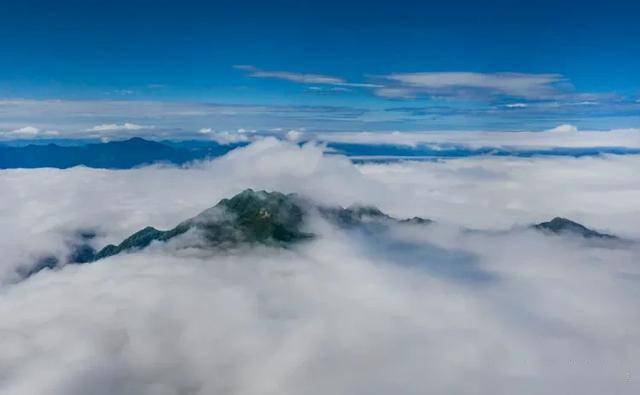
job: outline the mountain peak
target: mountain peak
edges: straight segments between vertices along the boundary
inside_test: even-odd
[[[247,189],[229,199],[222,199],[215,208],[220,208],[233,215],[236,226],[243,230],[248,241],[269,242],[267,241],[288,242],[308,238],[312,235],[301,232],[305,212],[300,196],[293,194],[284,194],[279,192],[255,191],[251,189]]]
[[[131,137],[130,139],[114,141],[106,143],[107,144],[121,144],[141,146],[157,145],[158,146],[166,146],[163,144],[152,140],[148,140],[141,137]]]
[[[186,221],[181,223],[171,230],[161,231],[151,227],[147,227],[133,234],[118,245],[109,245],[95,255],[97,260],[126,251],[145,248],[154,241],[166,241],[189,232],[195,232],[196,236],[192,242],[194,247],[233,247],[241,243],[257,243],[267,245],[284,246],[290,243],[311,238],[313,234],[302,232],[305,211],[301,205],[302,201],[297,195],[247,189],[229,199],[223,199],[215,206]]]
[[[150,140],[147,140],[141,137],[139,137],[135,136],[137,137],[132,137],[124,141],[129,142],[147,142]]]
[[[588,228],[583,225],[563,217],[554,217],[552,220],[534,225],[532,226],[536,229],[557,234],[572,234],[584,237],[585,238],[609,238],[607,239],[615,238],[615,236],[598,232]]]

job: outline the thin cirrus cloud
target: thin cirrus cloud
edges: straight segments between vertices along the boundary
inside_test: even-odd
[[[507,96],[531,99],[549,98],[561,92],[557,85],[566,81],[562,75],[556,74],[497,73],[455,72],[419,72],[415,73],[394,73],[382,77],[389,85],[374,91],[378,96],[396,98],[413,98],[426,95],[443,96]]]
[[[257,78],[270,78],[283,80],[297,83],[306,84],[332,85],[336,86],[349,87],[374,88],[380,88],[381,85],[365,83],[355,83],[349,82],[342,78],[319,74],[312,74],[284,71],[269,71],[263,70],[251,65],[235,65],[234,68],[247,72],[250,77]]]
[[[278,79],[301,84],[329,85],[343,87],[358,87],[371,89],[373,94],[382,98],[403,99],[413,99],[423,97],[457,97],[461,98],[505,96],[526,99],[545,99],[554,98],[563,93],[567,85],[567,81],[565,77],[559,74],[551,73],[538,74],[507,72],[494,73],[462,72],[427,72],[393,73],[375,77],[376,83],[360,83],[350,82],[340,77],[318,74],[310,74],[287,71],[266,71],[251,65],[236,65],[235,68],[247,72],[250,77]],[[311,87],[308,89],[319,91],[319,87]]]

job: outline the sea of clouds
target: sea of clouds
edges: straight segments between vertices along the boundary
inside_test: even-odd
[[[640,156],[553,157],[536,158],[474,157],[434,161],[354,165],[345,157],[325,154],[319,145],[297,145],[267,138],[212,161],[185,167],[154,166],[119,171],[83,168],[0,171],[0,378],[0,393],[13,395],[52,394],[441,394],[637,394],[640,389],[640,249],[635,242],[617,245],[595,244],[567,236],[548,236],[521,227],[560,215],[631,240],[640,239]],[[64,257],[77,230],[95,230],[95,247],[118,241],[148,225],[166,229],[247,188],[300,193],[324,205],[371,204],[396,217],[420,216],[438,221],[434,226],[393,226],[379,233],[339,230],[316,218],[309,222],[318,239],[287,249],[258,247],[208,254],[156,246],[140,252],[115,256],[96,263],[43,271],[23,281],[16,276],[17,269],[51,253]]]

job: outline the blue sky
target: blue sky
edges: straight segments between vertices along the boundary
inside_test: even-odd
[[[91,129],[90,124],[122,124],[126,122],[153,125],[155,130],[193,131],[203,128],[300,128],[324,130],[541,130],[566,123],[593,130],[640,127],[640,2],[611,1],[595,4],[573,1],[516,2],[512,1],[387,2],[381,3],[339,1],[209,2],[189,1],[24,1],[1,5],[0,28],[0,130],[11,131],[27,127],[63,133]],[[223,114],[186,117],[188,104],[199,114],[203,106],[224,106]],[[141,111],[114,112],[112,102],[133,102]],[[52,116],[46,112],[51,100],[65,101],[64,112]],[[158,116],[163,106],[184,108],[179,115]]]

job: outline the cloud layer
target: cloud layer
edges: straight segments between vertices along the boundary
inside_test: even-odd
[[[640,129],[633,128],[604,131],[585,130],[581,131],[573,125],[564,124],[545,131],[535,132],[522,131],[514,132],[465,131],[451,132],[396,132],[386,133],[382,132],[370,133],[365,132],[351,133],[324,133],[312,134],[307,136],[322,141],[367,144],[386,144],[415,146],[421,144],[451,144],[473,148],[486,147],[505,148],[536,148],[540,149],[563,148],[612,147],[640,148]]]
[[[340,156],[326,156],[318,146],[298,146],[267,138],[216,160],[187,168],[153,167],[122,171],[77,168],[66,170],[12,170],[0,172],[0,216],[6,219],[0,239],[3,284],[0,289],[0,389],[7,394],[263,394],[472,393],[485,394],[525,392],[532,394],[564,392],[634,394],[639,390],[640,316],[637,302],[640,252],[635,246],[604,248],[569,238],[544,236],[531,231],[468,233],[457,225],[496,230],[561,215],[631,238],[638,238],[638,156],[621,156],[581,158],[471,158],[433,162],[355,165]],[[46,271],[18,284],[8,284],[14,267],[45,252],[65,254],[65,241],[75,229],[98,229],[98,244],[116,241],[147,224],[166,229],[246,187],[303,193],[325,204],[371,203],[398,217],[417,215],[437,219],[441,224],[430,227],[398,226],[374,234],[336,230],[317,218],[309,223],[321,238],[287,251],[259,248],[212,254],[157,245],[143,252],[114,257],[97,264]]]
[[[451,101],[415,102],[403,106],[387,101],[381,105],[365,104],[350,105],[343,102],[339,105],[307,104],[304,98],[296,99],[294,105],[259,105],[119,100],[0,100],[0,140],[33,139],[78,139],[123,138],[137,136],[162,139],[183,139],[204,138],[198,130],[210,128],[219,132],[231,133],[240,129],[265,132],[296,129],[317,132],[387,132],[396,130],[405,132],[426,131],[439,131],[454,132],[466,130],[495,131],[542,131],[568,122],[583,130],[637,129],[640,124],[640,104],[616,98],[596,97],[579,95],[558,100],[536,101],[510,100],[493,103],[483,102],[460,106]],[[316,92],[310,88],[319,87],[326,94],[336,88],[353,89],[345,86],[309,85],[303,91]]]

